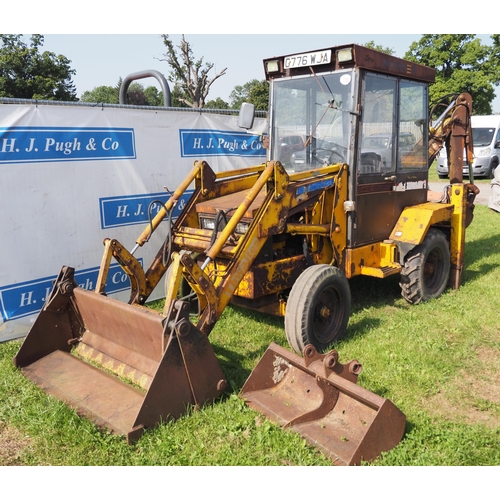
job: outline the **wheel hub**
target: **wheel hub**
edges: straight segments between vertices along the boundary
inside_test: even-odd
[[[331,314],[331,312],[329,308],[325,306],[323,306],[322,308],[321,306],[320,313],[319,311],[321,317],[327,319],[325,318],[329,318]]]

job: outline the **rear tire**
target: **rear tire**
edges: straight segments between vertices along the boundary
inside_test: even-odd
[[[443,233],[436,229],[430,229],[423,242],[408,253],[401,274],[401,279],[400,284],[402,291],[402,295],[410,304],[417,304],[440,296],[447,286],[449,278],[450,268],[450,253],[448,241]]]
[[[288,342],[294,351],[301,355],[306,344],[312,344],[319,352],[323,352],[344,335],[350,315],[351,297],[349,284],[347,279],[340,270],[329,265],[324,264],[308,267],[299,277],[292,288],[286,305],[285,322],[285,330]]]

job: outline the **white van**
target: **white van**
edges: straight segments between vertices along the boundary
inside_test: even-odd
[[[492,178],[495,170],[499,163],[500,153],[500,115],[491,115],[487,116],[471,116],[474,150],[473,173],[474,177],[481,177]],[[437,171],[439,178],[447,178],[449,173],[446,152],[444,147],[437,159]],[[468,176],[469,172],[465,160],[463,174]]]

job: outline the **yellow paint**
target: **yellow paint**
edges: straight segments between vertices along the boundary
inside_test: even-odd
[[[393,242],[387,241],[385,242],[378,242],[353,249],[347,249],[345,267],[346,277],[351,278],[358,275],[365,275],[380,278],[384,278],[390,275],[400,273],[401,267],[398,261],[397,245]]]
[[[449,221],[453,212],[454,208],[452,204],[444,204],[430,202],[405,208],[399,218],[389,238],[392,240],[417,245],[422,242],[431,225]]]
[[[453,184],[451,188],[451,202],[454,208],[453,214],[451,218],[450,247],[451,273],[450,271],[450,286],[457,289],[461,283],[461,278],[464,262],[465,239],[466,199],[466,190],[464,184]]]

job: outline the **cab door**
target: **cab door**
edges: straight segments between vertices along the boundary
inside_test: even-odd
[[[404,207],[426,202],[427,195],[427,178],[428,174],[426,154],[427,150],[427,86],[423,84],[384,75],[367,73],[364,78],[362,89],[362,108],[361,119],[358,129],[358,141],[355,175],[355,190],[356,208],[350,246],[355,247],[386,239],[390,234]]]

